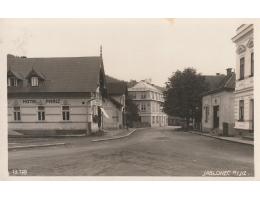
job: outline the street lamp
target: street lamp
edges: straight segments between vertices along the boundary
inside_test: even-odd
[[[89,123],[88,119],[89,115],[88,117],[89,114],[88,111],[88,106],[89,108],[88,103],[89,103],[94,100],[96,99],[93,98],[87,101],[86,102],[86,135],[88,135],[90,131],[89,128]]]

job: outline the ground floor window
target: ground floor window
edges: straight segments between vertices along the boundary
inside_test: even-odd
[[[17,121],[21,120],[21,111],[20,106],[15,106],[14,109],[14,113],[13,111],[14,115],[14,120]]]
[[[244,119],[244,100],[240,100],[239,103],[239,121],[243,121]]]
[[[146,109],[146,105],[145,104],[141,104],[141,111],[145,111]]]
[[[63,120],[70,120],[70,110],[69,106],[62,106],[62,114]]]
[[[159,123],[159,116],[156,116],[156,123]]]
[[[155,121],[155,116],[152,116],[152,122],[154,125]]]
[[[38,106],[38,120],[41,121],[45,120],[45,107],[43,106]]]

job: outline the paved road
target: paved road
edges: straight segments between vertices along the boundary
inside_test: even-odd
[[[209,170],[217,176],[219,171],[228,170],[235,171],[247,176],[253,176],[254,172],[253,157],[254,154],[252,146],[228,142],[202,136],[190,133],[177,131],[167,126],[167,128],[145,129],[137,131],[130,137],[118,140],[93,143],[89,139],[79,138],[75,138],[70,142],[70,138],[61,139],[63,143],[65,140],[68,144],[64,146],[37,148],[12,151],[9,152],[9,169],[27,169],[28,175],[49,176],[126,176],[202,176],[206,170]],[[238,174],[230,174],[233,176],[238,176]]]

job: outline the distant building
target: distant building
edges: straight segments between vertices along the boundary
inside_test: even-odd
[[[174,116],[168,116],[168,125],[171,126],[183,126],[181,127],[185,126],[185,119],[180,117]]]
[[[33,58],[19,57],[8,55],[7,60],[8,70],[7,74],[8,94],[8,128],[12,130],[41,130],[36,133],[46,130],[56,130],[60,131],[69,130],[82,130],[82,132],[95,132],[102,128],[103,111],[102,102],[106,94],[106,82],[102,56],[102,52],[100,56],[92,57],[74,57],[40,58]]]
[[[129,94],[132,98],[135,104],[138,106],[139,110],[139,115],[141,118],[141,123],[146,124],[149,126],[153,127],[160,126],[167,126],[168,124],[168,117],[162,110],[162,104],[164,101],[163,93],[163,89],[159,87],[154,85],[148,80],[144,80],[137,83],[137,84],[132,87],[128,89],[129,93]]]
[[[244,24],[237,28],[236,33],[232,40],[236,45],[236,71],[237,77],[235,91],[234,113],[235,119],[235,127],[239,133],[244,135],[248,135],[248,133],[253,133],[254,129],[254,85],[253,87],[254,81],[254,31],[253,24]]]
[[[126,82],[113,80],[113,82],[109,82],[110,79],[107,79],[107,87],[108,95],[104,102],[103,103],[103,107],[106,112],[108,116],[103,118],[103,125],[104,129],[109,129],[124,128],[126,123],[125,118],[125,104],[127,93],[127,84]]]
[[[214,131],[218,133],[223,133],[223,123],[225,123],[224,126],[226,126],[225,134],[231,134],[232,129],[234,126],[234,101],[235,79],[235,74],[230,67],[229,69],[228,67],[226,76],[221,75],[217,75],[215,78],[211,77],[212,80],[213,81],[209,81],[210,77],[207,77],[207,83],[211,82],[210,91],[203,93],[202,98],[202,131],[207,132]]]

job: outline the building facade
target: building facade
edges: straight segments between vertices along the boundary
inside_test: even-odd
[[[236,71],[237,77],[235,91],[234,113],[235,119],[235,128],[239,134],[246,135],[250,133],[253,133],[254,129],[254,29],[253,24],[244,24],[236,29],[236,35],[232,39],[236,46]]]
[[[80,130],[84,133],[96,132],[102,128],[103,119],[102,104],[103,100],[106,95],[106,83],[102,55],[95,57],[73,57],[51,58],[33,58],[19,57],[11,55],[7,55],[8,75],[7,73],[8,87],[8,126],[9,130],[24,131],[32,130],[36,133],[40,133],[47,130],[57,131]]]
[[[139,110],[139,115],[141,118],[141,123],[146,124],[149,126],[153,127],[166,126],[168,125],[168,116],[162,110],[162,105],[164,101],[163,92],[160,88],[154,85],[147,81],[140,81],[134,86],[128,89],[129,94],[134,102],[137,106]]]
[[[235,82],[236,78],[235,73],[231,71],[233,69],[229,68],[227,70],[227,75],[223,77],[214,89],[210,90],[202,95],[202,132],[215,132],[219,134],[233,135],[234,133],[233,129],[234,125],[234,98]],[[224,132],[224,126],[226,127]]]
[[[127,85],[125,82],[121,81],[116,81],[112,82],[107,82],[107,90],[108,96],[103,103],[103,107],[107,114],[107,117],[103,117],[104,121],[103,125],[104,129],[113,129],[124,128],[126,124],[125,113],[127,90]]]

